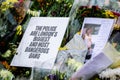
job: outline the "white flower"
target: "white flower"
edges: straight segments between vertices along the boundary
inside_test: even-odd
[[[107,69],[103,71],[99,74],[99,77],[103,79],[104,78],[110,78],[110,80],[116,80],[119,75],[120,78],[120,68],[115,68],[117,69]],[[117,75],[117,76],[116,77],[116,75]]]
[[[1,70],[0,73],[0,77],[2,77],[4,79],[8,79],[9,77],[9,80],[11,80],[15,77],[14,76],[10,71],[6,70]]]
[[[83,64],[79,62],[74,59],[68,59],[68,63],[67,61],[68,66],[72,66],[72,68],[76,71],[82,67],[83,65]]]
[[[40,11],[33,11],[29,9],[27,11],[28,14],[34,16],[35,17],[39,17],[40,13]]]

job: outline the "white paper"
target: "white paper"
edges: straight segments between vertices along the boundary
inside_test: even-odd
[[[87,50],[86,44],[85,44],[83,39],[82,39],[81,35],[80,35],[76,33],[72,39],[65,45],[67,48],[67,49],[72,50],[70,49],[74,50],[72,49],[81,50]]]
[[[32,17],[27,28],[20,44],[17,51],[18,53],[18,55],[15,55],[11,63],[12,66],[16,66],[31,67],[35,67],[47,69],[52,69],[55,60],[58,52],[58,50],[60,46],[66,29],[69,21],[69,18],[51,17]],[[32,32],[32,31],[36,31],[37,32]],[[36,42],[33,44],[31,43]],[[31,54],[32,56],[29,55]]]
[[[114,62],[103,53],[101,53],[99,54],[92,59],[87,62],[81,69],[76,72],[75,71],[75,75],[74,73],[72,77],[78,78],[78,79],[82,78],[82,80],[88,80],[96,74],[100,73],[101,71],[105,69],[113,63]]]
[[[85,35],[85,38],[84,39],[87,46],[90,47],[90,50],[92,54],[92,57],[97,56],[95,55],[99,54],[106,44],[110,35],[112,30],[113,30],[113,25],[115,21],[114,19],[110,19],[100,18],[85,18],[83,23],[82,30],[82,35]],[[87,34],[87,33],[89,33],[89,37]],[[89,28],[89,32],[88,31]],[[91,28],[91,32],[90,30]]]

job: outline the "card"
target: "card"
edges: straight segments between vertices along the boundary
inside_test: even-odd
[[[18,54],[14,56],[14,57],[11,63],[11,66],[15,66],[30,67],[35,67],[47,69],[52,69],[58,52],[58,50],[60,46],[65,32],[69,21],[69,18],[65,17],[61,18],[59,17],[32,17],[25,32],[20,44],[17,50],[17,52]]]

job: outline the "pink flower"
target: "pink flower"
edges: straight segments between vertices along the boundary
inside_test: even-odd
[[[21,3],[25,0],[19,0],[20,4]]]

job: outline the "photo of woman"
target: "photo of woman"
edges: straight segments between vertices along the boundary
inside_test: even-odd
[[[95,45],[95,41],[93,40],[95,40],[95,36],[98,35],[99,29],[100,29],[100,25],[96,24],[85,24],[83,29],[82,32],[82,37],[88,49],[88,50],[87,54],[86,59],[90,59],[92,55],[93,49]]]
[[[92,28],[87,28],[86,31],[85,35],[84,33],[84,38],[85,42],[87,45],[88,49],[90,49],[92,44],[92,30],[93,32]]]

